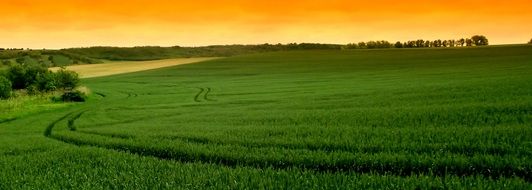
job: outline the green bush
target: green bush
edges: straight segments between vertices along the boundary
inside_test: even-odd
[[[4,76],[0,76],[0,99],[5,99],[10,97],[12,92],[12,85],[10,81],[5,77]]]
[[[40,75],[50,72],[47,68],[41,65],[35,64],[28,64],[24,65],[26,71],[25,72],[26,87],[36,83],[37,79],[37,76]]]
[[[12,83],[13,90],[14,89],[24,89],[31,85],[36,84],[38,75],[42,75],[48,72],[50,72],[44,67],[40,65],[34,64],[24,64],[20,65],[15,65],[10,67],[7,72],[7,77]]]
[[[80,81],[79,75],[75,72],[74,71],[70,71],[63,69],[61,69],[55,73],[56,83],[57,81],[57,86],[55,87],[62,89],[71,90],[75,88],[79,85]]]
[[[57,79],[56,74],[55,74],[52,72],[47,72],[43,73],[39,73],[36,78],[36,82],[35,85],[37,90],[42,92],[46,92],[53,91],[57,89]]]
[[[7,78],[11,81],[13,90],[14,89],[24,89],[26,86],[25,74],[25,70],[23,66],[21,65],[14,65],[7,70]]]
[[[64,93],[61,97],[61,101],[68,102],[82,102],[86,101],[87,97],[86,94],[80,91],[76,90],[77,91],[68,91]]]

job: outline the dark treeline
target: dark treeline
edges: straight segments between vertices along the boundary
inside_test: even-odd
[[[341,49],[343,45],[331,44],[305,43],[291,43],[289,44],[271,44],[249,45],[216,45],[197,47],[182,47],[178,46],[168,47],[151,46],[133,47],[101,47],[79,48],[74,48],[59,50],[61,51],[84,56],[92,58],[110,60],[134,60],[138,61],[143,60],[152,60],[169,58],[192,57],[224,57],[244,54],[265,52],[289,50],[327,49]]]
[[[345,47],[348,49],[365,49],[388,48],[415,48],[448,47],[452,47],[475,46],[484,46],[489,45],[488,39],[482,35],[476,35],[469,38],[463,38],[455,40],[456,39],[446,40],[439,40],[441,39],[433,40],[425,40],[421,39],[402,42],[398,41],[393,44],[387,41],[373,41],[354,43],[349,44]]]

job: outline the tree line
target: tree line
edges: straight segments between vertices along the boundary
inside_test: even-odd
[[[426,40],[420,39],[416,40],[412,40],[404,42],[398,41],[392,44],[388,41],[383,40],[379,41],[372,41],[355,43],[351,43],[346,46],[347,49],[365,49],[388,48],[414,48],[447,47],[453,47],[476,46],[485,46],[490,44],[486,36],[480,35],[475,35],[470,38],[465,38],[446,40],[436,39],[438,40]]]

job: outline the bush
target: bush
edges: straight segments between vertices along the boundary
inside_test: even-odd
[[[0,76],[0,99],[5,99],[10,97],[12,92],[12,85],[10,81],[5,77],[4,76]]]
[[[47,68],[41,65],[35,64],[27,64],[23,66],[25,67],[25,73],[24,77],[26,81],[26,86],[29,86],[33,84],[36,84],[38,75],[42,75],[50,72]]]
[[[61,97],[61,101],[68,102],[82,102],[86,101],[87,97],[83,92],[77,90],[75,91],[68,91],[64,93]]]
[[[36,82],[35,85],[37,90],[42,92],[46,92],[53,91],[57,89],[57,79],[56,75],[52,72],[46,72],[44,73],[39,73],[36,78]]]
[[[75,88],[79,85],[80,81],[79,75],[75,72],[74,71],[70,71],[63,69],[61,69],[55,73],[56,82],[57,82],[56,87],[59,88],[69,90],[71,90]]]
[[[25,74],[25,70],[22,65],[14,65],[7,70],[7,78],[11,81],[13,90],[14,89],[24,89],[26,86]]]
[[[14,89],[24,89],[36,83],[37,81],[37,76],[50,72],[44,67],[39,65],[33,64],[25,64],[21,65],[15,65],[10,67],[7,72],[7,77],[12,83],[13,90]]]

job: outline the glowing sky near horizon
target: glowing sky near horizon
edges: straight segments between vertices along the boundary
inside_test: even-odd
[[[175,45],[188,46],[197,46],[217,44],[244,44],[306,42],[343,44],[362,41],[375,40],[401,41],[420,39],[452,39],[480,34],[486,35],[492,44],[526,43],[532,38],[532,0],[375,0],[369,1],[347,0],[201,0],[188,1],[170,0],[0,0],[0,47],[9,48],[55,48],[101,46],[139,46],[148,45],[171,46]]]

